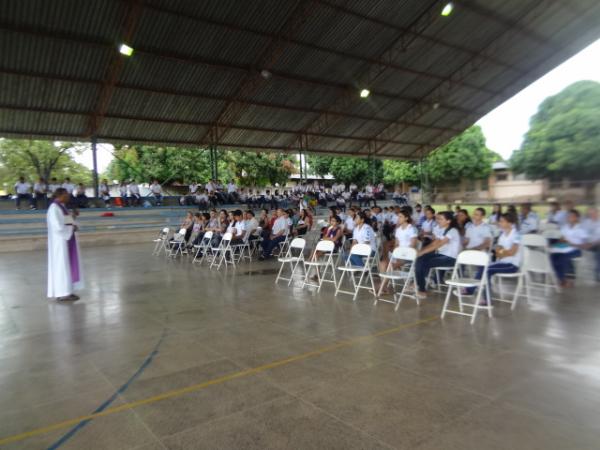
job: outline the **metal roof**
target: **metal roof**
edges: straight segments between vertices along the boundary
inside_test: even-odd
[[[600,1],[591,0],[458,0],[450,17],[439,15],[447,1],[417,0],[101,0],[3,0],[0,9],[0,135],[75,140],[86,140],[95,135],[101,142],[148,143],[271,151],[306,152],[398,158],[419,158],[456,135],[549,70],[600,37]],[[136,50],[129,59],[117,51],[123,41]],[[372,94],[363,100],[358,94],[366,86]]]

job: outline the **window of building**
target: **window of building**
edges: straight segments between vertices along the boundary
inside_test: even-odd
[[[481,179],[480,184],[480,190],[483,191],[488,191],[489,189],[489,178],[486,177],[486,178]]]
[[[495,174],[496,181],[507,181],[508,179],[508,173],[506,172],[499,172]]]

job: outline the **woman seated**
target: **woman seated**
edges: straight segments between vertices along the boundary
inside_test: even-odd
[[[467,210],[463,209],[458,209],[455,216],[456,218],[457,228],[463,240],[467,231],[472,225],[472,221]]]
[[[342,221],[340,217],[336,215],[330,218],[329,225],[326,229],[323,236],[323,240],[333,241],[335,245],[335,251],[339,251],[342,243],[343,231],[342,226]]]
[[[426,246],[430,244],[433,238],[433,232],[436,225],[435,211],[431,206],[426,206],[424,209],[425,217],[421,224],[419,235],[419,240],[421,240],[423,246]]]
[[[243,214],[241,210],[235,210],[232,214],[233,219],[229,224],[226,231],[232,234],[232,238],[231,243],[233,245],[242,243],[244,239],[246,232],[246,225],[243,219]]]
[[[374,256],[377,246],[376,235],[370,224],[370,220],[364,211],[356,213],[355,220],[355,227],[353,231],[352,242],[353,240],[353,246],[357,244],[368,244],[371,248],[371,256]],[[356,255],[350,255],[350,261],[353,266],[364,266],[364,261],[363,257]]]
[[[186,230],[185,239],[186,243],[188,241],[192,233],[193,226],[194,222],[194,216],[192,211],[187,211],[186,215],[181,224],[180,229],[184,229]]]
[[[416,248],[417,240],[417,230],[412,223],[412,216],[405,210],[401,209],[397,216],[397,226],[394,233],[394,248],[401,247],[405,247]],[[386,254],[380,263],[379,268],[379,272],[385,272],[388,268],[391,255],[386,252]],[[392,267],[394,270],[398,270],[404,265],[405,261],[399,260],[392,260]],[[383,280],[384,289],[387,284],[387,280]]]
[[[573,209],[568,212],[567,219],[567,223],[560,229],[562,237],[559,242],[553,244],[550,250],[552,263],[561,287],[572,287],[575,273],[573,265],[573,259],[581,256],[581,249],[585,248],[589,237],[586,229],[580,222],[580,214],[577,210]]]
[[[293,232],[294,236],[302,236],[306,235],[306,234],[309,229],[310,221],[306,210],[300,210]]]
[[[435,267],[446,266],[450,267],[454,266],[456,259],[461,248],[461,238],[459,233],[451,211],[442,211],[436,217],[438,226],[432,242],[420,250],[416,262],[415,270],[418,288],[418,294],[419,298],[426,298],[426,280],[431,268]]]
[[[488,282],[488,288],[491,292],[489,281],[493,275],[503,273],[516,273],[519,269],[521,257],[520,244],[520,235],[517,229],[517,219],[515,214],[505,213],[500,215],[498,225],[501,231],[496,248],[495,246],[496,261],[488,266],[487,274]],[[484,268],[480,268],[475,275],[475,279],[481,279]],[[468,294],[472,294],[476,288],[464,289],[463,293]],[[482,298],[482,304],[487,304],[487,298]]]

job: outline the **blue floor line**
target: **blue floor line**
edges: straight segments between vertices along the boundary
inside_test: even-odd
[[[135,381],[152,362],[155,356],[158,354],[160,346],[166,337],[166,329],[164,329],[162,335],[152,351],[133,375],[112,395],[95,410],[91,414],[95,414],[103,411],[121,394],[126,391],[131,384]],[[79,431],[86,427],[93,419],[88,419],[78,423],[53,444],[48,447],[48,450],[56,450],[74,436]]]

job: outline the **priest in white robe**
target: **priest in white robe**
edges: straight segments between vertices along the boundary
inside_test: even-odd
[[[55,298],[60,301],[75,301],[80,298],[74,294],[74,290],[83,288],[83,281],[79,249],[76,238],[77,227],[66,206],[71,196],[66,189],[60,188],[55,191],[54,200],[49,207],[47,213],[48,243],[48,298]]]

